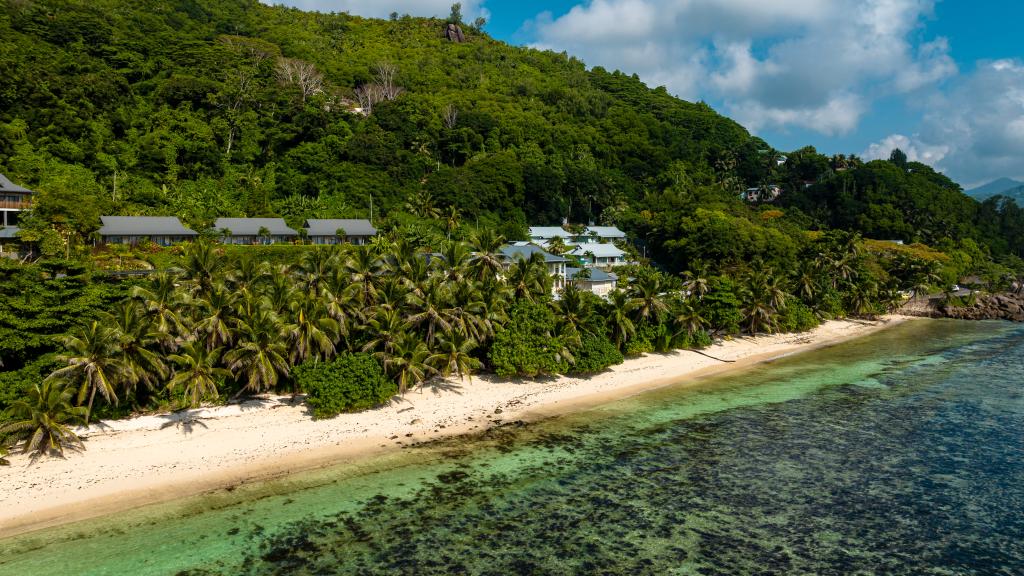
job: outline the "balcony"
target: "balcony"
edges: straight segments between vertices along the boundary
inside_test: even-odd
[[[26,210],[31,207],[31,203],[28,199],[20,200],[0,199],[0,209],[5,209]]]

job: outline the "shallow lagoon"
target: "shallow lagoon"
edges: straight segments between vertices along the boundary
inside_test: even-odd
[[[322,469],[276,481],[155,506],[0,541],[0,574],[582,574],[1024,574],[1024,328],[1005,323],[911,322],[863,339],[770,363],[688,387],[667,388],[569,416],[525,426],[510,424],[482,435],[414,447],[358,465]]]

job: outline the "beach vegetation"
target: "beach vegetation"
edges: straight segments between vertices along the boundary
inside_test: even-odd
[[[312,410],[313,416],[318,419],[330,418],[342,413],[360,411],[375,407],[387,402],[398,393],[398,386],[392,379],[388,378],[380,364],[368,353],[345,353],[328,362],[310,361],[296,367],[294,376],[297,386],[307,393],[306,401]]]

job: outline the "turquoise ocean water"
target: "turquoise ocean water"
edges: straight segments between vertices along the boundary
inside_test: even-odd
[[[361,464],[327,468],[272,482],[149,507],[0,541],[0,575],[398,574],[689,574],[712,575],[1024,574],[1024,328],[1007,323],[911,322],[857,341],[780,360],[690,387],[667,388],[568,416],[524,426],[513,423],[484,434],[411,448]]]

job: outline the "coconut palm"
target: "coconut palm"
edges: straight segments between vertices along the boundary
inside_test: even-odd
[[[561,293],[561,299],[554,305],[561,320],[564,324],[572,326],[576,331],[581,332],[587,331],[585,324],[592,312],[591,302],[586,298],[585,293],[574,284],[570,282],[566,286]]]
[[[285,326],[284,331],[291,349],[290,360],[294,366],[312,358],[328,359],[336,353],[335,344],[339,336],[340,329],[337,321],[327,315],[320,301],[302,297],[291,301],[290,307],[293,321]]]
[[[88,404],[85,414],[85,422],[89,421],[95,397],[97,393],[109,403],[118,404],[117,391],[125,381],[131,380],[134,376],[129,366],[125,363],[117,332],[95,320],[84,327],[76,328],[67,335],[59,338],[66,351],[57,356],[57,361],[66,365],[56,370],[46,378],[50,381],[63,381],[78,388],[77,404],[81,405],[88,397]]]
[[[631,301],[628,295],[622,290],[616,290],[609,293],[609,304],[608,323],[612,331],[612,335],[617,348],[621,351],[626,343],[635,335],[636,331],[635,326],[630,317],[631,307]]]
[[[180,313],[188,302],[186,295],[178,289],[176,276],[166,273],[161,273],[153,276],[149,288],[138,286],[133,287],[130,292],[131,297],[141,303],[145,311],[152,320],[156,331],[166,336],[165,341],[170,342],[175,336],[185,332]]]
[[[533,252],[528,259],[519,258],[508,268],[506,282],[511,289],[514,298],[533,301],[547,293],[547,284],[549,280],[543,256],[538,252]]]
[[[198,407],[204,399],[218,397],[218,382],[231,376],[231,372],[219,366],[222,348],[218,347],[209,350],[202,342],[191,341],[183,344],[176,353],[168,356],[168,360],[176,365],[174,374],[165,387],[170,394],[180,389],[190,408]]]
[[[121,358],[131,376],[122,382],[126,396],[135,393],[138,384],[143,384],[146,390],[154,390],[158,381],[166,376],[166,365],[159,353],[153,350],[164,336],[158,332],[153,332],[151,324],[138,303],[130,300],[121,302],[109,313],[102,315],[106,325],[113,330],[120,341]]]
[[[383,366],[392,355],[399,344],[407,336],[410,326],[402,317],[399,311],[391,308],[380,308],[367,322],[367,331],[372,337],[362,348],[362,352],[372,352],[381,362]]]
[[[397,343],[389,355],[374,354],[381,362],[388,375],[398,384],[400,393],[404,394],[406,390],[420,384],[437,371],[426,362],[430,354],[425,344],[417,336],[410,334],[405,334]]]
[[[676,308],[674,312],[674,323],[676,328],[677,334],[685,334],[691,336],[705,329],[707,325],[707,321],[701,314],[699,309],[694,303],[693,299],[688,298],[681,301]]]
[[[235,347],[224,355],[228,367],[236,377],[245,382],[244,387],[238,392],[248,391],[252,393],[260,393],[271,389],[277,385],[280,376],[289,374],[289,365],[287,359],[287,350],[283,342],[284,336],[280,322],[274,313],[262,308],[257,308],[250,316],[238,320],[237,339]]]
[[[425,342],[429,347],[434,345],[437,333],[450,330],[452,326],[450,310],[448,306],[448,290],[444,284],[436,279],[431,279],[418,290],[411,293],[409,297],[409,303],[410,313],[406,320],[411,326],[420,330],[424,335]]]
[[[683,274],[684,280],[684,288],[690,295],[700,300],[709,290],[709,282],[706,274],[706,270],[701,266],[694,266],[693,270],[688,271]]]
[[[668,310],[668,306],[662,294],[663,288],[660,280],[656,275],[651,274],[642,276],[631,286],[629,292],[630,298],[630,307],[636,321],[648,321],[655,324]]]
[[[195,317],[194,330],[209,350],[220,347],[230,345],[233,339],[233,335],[230,325],[238,303],[238,295],[229,289],[221,282],[216,282],[205,297],[194,301],[194,313]]]
[[[183,277],[190,285],[193,294],[206,295],[218,281],[226,267],[225,261],[213,244],[207,241],[197,241],[185,246],[181,267]]]
[[[793,281],[794,291],[804,302],[809,303],[813,302],[819,292],[818,274],[815,264],[809,260],[802,260],[797,269]]]
[[[470,269],[474,278],[480,281],[485,282],[496,279],[503,269],[504,258],[500,251],[505,242],[505,238],[501,235],[496,233],[491,228],[487,228],[472,237],[472,245],[473,253],[470,259]]]
[[[453,374],[457,374],[461,378],[468,377],[472,382],[471,373],[481,365],[480,361],[473,357],[470,353],[476,348],[477,343],[466,335],[456,330],[447,330],[439,335],[434,351],[426,360],[427,364],[434,368],[441,376],[448,377]]]
[[[345,264],[345,268],[348,273],[350,282],[357,285],[360,290],[355,294],[364,305],[371,305],[375,298],[375,285],[381,266],[381,262],[368,246],[356,246],[353,247]]]
[[[14,447],[23,453],[30,454],[33,462],[43,456],[63,456],[66,449],[80,451],[86,449],[68,423],[87,422],[86,408],[72,406],[73,391],[63,383],[47,379],[30,389],[26,397],[13,402],[5,413],[10,418],[0,426],[0,437],[6,437],[14,442]]]

